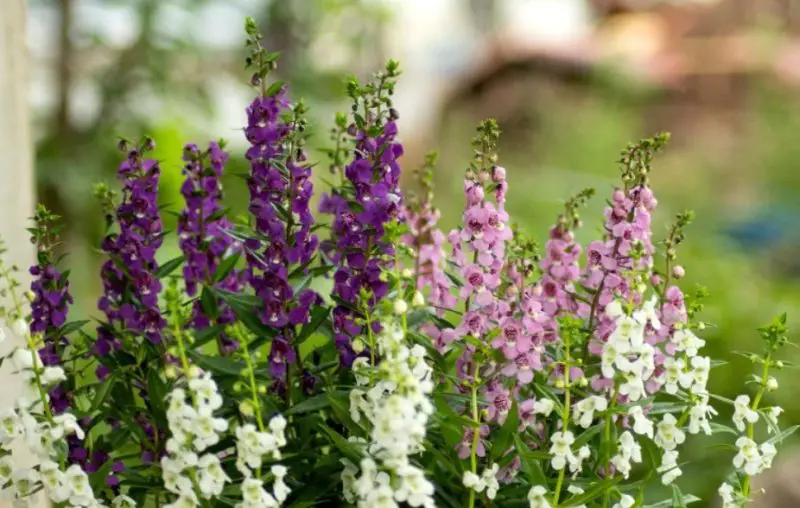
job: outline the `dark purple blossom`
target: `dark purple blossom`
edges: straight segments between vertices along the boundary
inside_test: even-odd
[[[335,266],[333,294],[348,305],[338,305],[333,311],[335,340],[342,364],[350,366],[356,355],[351,346],[352,339],[363,331],[355,322],[356,316],[352,309],[365,303],[370,307],[386,295],[388,288],[380,273],[390,267],[394,256],[394,247],[385,237],[385,229],[388,224],[402,215],[402,195],[399,188],[401,170],[397,160],[403,155],[403,146],[396,140],[397,127],[393,119],[384,120],[376,116],[381,125],[364,126],[360,129],[350,126],[356,142],[354,158],[344,170],[346,186],[322,198],[319,211],[333,215],[331,239],[324,243],[323,250]],[[368,302],[359,302],[363,290],[370,295]]]
[[[291,105],[285,86],[272,95],[264,95],[255,99],[247,109],[248,124],[244,133],[251,146],[246,155],[250,165],[248,184],[250,199],[249,209],[255,220],[256,237],[247,242],[247,276],[249,283],[262,303],[258,316],[264,324],[278,331],[270,355],[270,370],[279,383],[286,374],[288,366],[296,361],[293,341],[295,326],[309,322],[312,307],[321,303],[318,293],[305,289],[296,293],[289,276],[298,269],[301,273],[314,257],[318,246],[317,236],[311,231],[315,221],[308,205],[314,190],[311,180],[311,167],[303,150],[300,132],[304,127],[302,104]]]
[[[183,173],[186,177],[181,189],[186,205],[178,221],[179,244],[184,256],[183,274],[187,293],[191,296],[196,296],[200,285],[212,285],[216,279],[217,271],[223,259],[237,254],[242,245],[231,236],[232,225],[224,215],[220,202],[222,197],[221,179],[228,156],[216,142],[210,142],[207,152],[203,152],[194,144],[185,145],[183,158],[186,162]],[[197,329],[202,329],[214,324],[229,324],[236,319],[232,309],[221,301],[217,301],[216,316],[209,316],[199,300],[195,300],[193,308],[192,326]],[[239,293],[242,285],[240,273],[233,269],[225,278],[215,284],[217,288]],[[222,354],[229,354],[238,347],[236,341],[222,333],[219,338],[219,346]]]

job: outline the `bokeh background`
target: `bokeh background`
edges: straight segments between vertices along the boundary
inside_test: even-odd
[[[705,335],[711,355],[732,360],[714,371],[713,389],[731,398],[741,391],[751,365],[729,353],[735,350],[759,350],[756,328],[779,311],[788,311],[793,329],[800,324],[800,0],[706,0],[702,1],[588,0],[29,0],[30,100],[35,122],[37,197],[66,219],[66,242],[78,317],[93,316],[99,288],[97,247],[102,230],[100,209],[90,195],[93,182],[113,180],[119,159],[116,136],[136,138],[145,133],[155,137],[164,172],[161,200],[167,209],[178,207],[182,144],[225,137],[234,156],[228,175],[244,170],[242,124],[251,93],[244,70],[243,17],[249,14],[259,20],[269,48],[283,53],[278,72],[311,106],[315,129],[312,144],[321,163],[334,113],[347,108],[343,82],[347,73],[366,77],[388,58],[400,59],[404,73],[396,96],[407,169],[419,164],[428,150],[439,149],[440,162],[435,175],[437,205],[442,209],[445,229],[454,226],[462,209],[460,177],[470,156],[469,142],[479,119],[495,116],[504,132],[500,154],[510,176],[510,213],[521,228],[542,240],[565,198],[587,185],[600,193],[585,215],[584,239],[599,234],[603,201],[617,178],[616,156],[627,142],[665,130],[674,134],[668,150],[657,162],[652,178],[660,202],[656,232],[660,235],[677,212],[690,208],[698,214],[680,253],[688,287],[700,282],[711,292],[704,318],[712,324]],[[680,481],[685,490],[712,499],[732,456],[700,438],[685,458],[698,461]],[[784,387],[772,400],[787,409],[787,424],[800,423],[797,371],[786,370],[778,377]],[[800,481],[800,470],[786,465],[781,484],[761,506],[800,506],[784,487]],[[246,210],[246,188],[232,175],[227,186],[228,204],[236,211]],[[165,260],[174,257],[171,245],[162,252]]]

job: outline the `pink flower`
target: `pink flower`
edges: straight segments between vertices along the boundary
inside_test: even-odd
[[[523,333],[518,323],[507,319],[501,326],[500,333],[492,342],[493,347],[502,349],[503,354],[509,359],[515,359],[520,353],[524,353],[528,351],[532,345],[530,337]]]

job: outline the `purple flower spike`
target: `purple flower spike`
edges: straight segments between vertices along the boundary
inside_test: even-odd
[[[291,105],[285,85],[273,95],[257,97],[247,109],[248,124],[244,132],[251,145],[246,154],[250,167],[248,186],[250,197],[249,209],[255,220],[256,238],[247,243],[247,278],[250,285],[263,303],[259,312],[262,323],[279,331],[278,337],[274,340],[270,357],[270,370],[275,380],[274,387],[278,392],[288,372],[288,366],[296,361],[293,339],[296,327],[309,322],[312,307],[322,303],[321,297],[312,290],[304,290],[297,295],[289,279],[291,273],[308,265],[317,253],[318,239],[312,232],[314,218],[310,211],[309,202],[313,194],[310,165],[299,141],[304,124],[302,104]]]

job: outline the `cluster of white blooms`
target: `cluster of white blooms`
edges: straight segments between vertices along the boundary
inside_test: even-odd
[[[285,431],[287,423],[285,417],[276,414],[267,424],[267,428],[263,432],[253,424],[243,424],[236,429],[237,468],[245,477],[242,486],[243,502],[236,504],[237,508],[277,508],[287,499],[291,491],[290,487],[284,482],[288,471],[286,467],[279,464],[272,465],[270,471],[274,478],[271,493],[267,491],[262,480],[254,476],[254,471],[260,471],[264,457],[269,457],[273,460],[281,460],[280,448],[286,445]]]
[[[764,442],[760,446],[754,441],[748,437],[742,436],[737,439],[736,444],[738,452],[733,459],[733,465],[739,470],[751,476],[757,475],[771,467],[772,463],[777,451],[774,445],[769,442]]]
[[[549,453],[552,455],[551,462],[552,467],[557,470],[561,470],[568,465],[571,473],[576,474],[581,471],[583,461],[590,457],[591,451],[589,447],[585,445],[580,448],[575,452],[572,451],[572,446],[575,440],[572,431],[554,432],[550,439],[552,444]]]
[[[629,431],[625,431],[619,438],[618,447],[618,453],[610,460],[616,469],[624,478],[628,478],[632,467],[632,463],[640,463],[642,460],[641,447],[638,443],[633,435]]]
[[[408,344],[403,329],[394,322],[387,322],[375,339],[375,349],[381,360],[377,366],[372,366],[367,358],[358,358],[353,367],[356,377],[357,387],[350,392],[350,413],[355,422],[364,422],[369,430],[369,439],[365,446],[365,456],[358,467],[346,461],[342,477],[345,498],[359,507],[397,507],[399,502],[414,507],[434,507],[434,485],[425,478],[423,470],[412,463],[410,457],[422,451],[428,419],[434,410],[428,396],[433,391],[432,370],[426,361],[426,352],[422,346]],[[496,492],[496,479],[487,477],[482,487]],[[407,307],[394,309],[396,314],[403,314]]]
[[[661,325],[655,308],[656,302],[655,298],[646,302],[630,316],[624,313],[621,302],[614,300],[608,304],[605,311],[607,315],[615,320],[615,328],[604,345],[601,356],[601,372],[606,379],[614,379],[618,373],[624,382],[619,386],[618,393],[632,402],[640,400],[645,394],[645,384],[656,372],[655,360],[657,351],[655,347],[645,341],[645,330],[648,323],[655,329],[659,329]]]
[[[167,418],[171,435],[166,444],[168,455],[161,459],[162,473],[165,487],[177,496],[174,502],[165,506],[174,508],[193,507],[201,505],[198,495],[204,499],[210,499],[221,494],[225,484],[231,480],[222,468],[218,457],[211,453],[201,454],[206,450],[220,441],[220,437],[229,427],[225,419],[215,417],[213,413],[222,406],[222,398],[219,393],[216,384],[209,373],[200,374],[199,369],[193,368],[186,373],[189,378],[187,389],[178,386],[170,393]]]
[[[574,406],[574,418],[579,426],[588,429],[591,425],[594,419],[595,412],[602,412],[606,410],[608,403],[606,399],[600,396],[592,395],[578,402]]]
[[[499,470],[499,465],[494,463],[491,468],[485,469],[483,473],[479,476],[469,471],[465,471],[462,482],[464,486],[479,493],[486,491],[486,496],[490,499],[494,499],[499,488],[499,483],[497,479],[497,475]]]
[[[30,400],[21,396],[13,407],[0,408],[0,486],[2,497],[11,501],[16,508],[23,508],[31,504],[33,494],[42,488],[53,503],[63,503],[76,507],[99,508],[103,507],[95,498],[86,473],[76,464],[66,468],[59,458],[65,452],[58,449],[58,444],[71,434],[83,440],[84,434],[73,413],[64,413],[53,416],[45,406],[49,402],[46,392],[49,387],[65,379],[65,373],[61,367],[45,367],[42,363],[37,350],[26,347],[18,347],[11,355],[12,362],[18,374],[34,386],[34,392],[45,394],[43,399]],[[35,467],[25,467],[14,463],[12,449],[19,440],[39,459]],[[35,344],[25,321],[21,319],[10,325],[14,333],[25,339],[24,344]]]

